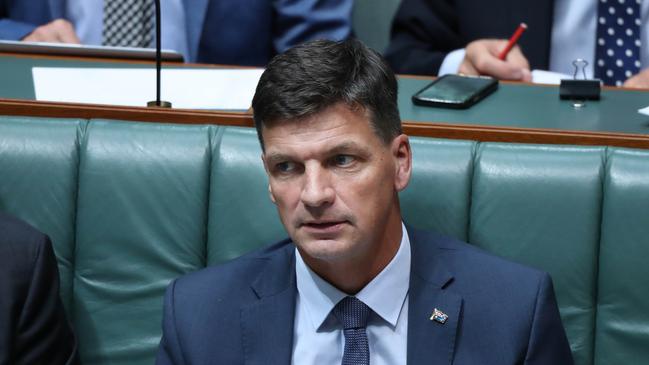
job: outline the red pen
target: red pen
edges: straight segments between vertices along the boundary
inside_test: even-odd
[[[498,57],[499,59],[504,61],[510,51],[517,42],[518,40],[521,36],[523,32],[527,29],[527,25],[525,23],[521,23],[518,27],[515,32],[509,40],[506,46],[501,52]]]

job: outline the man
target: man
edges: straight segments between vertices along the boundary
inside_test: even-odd
[[[494,1],[486,2],[471,0],[438,1],[432,0],[404,0],[394,19],[391,42],[385,56],[397,72],[431,75],[461,72],[470,75],[483,74],[506,80],[531,81],[530,69],[548,70],[573,75],[575,70],[572,62],[580,57],[589,63],[586,73],[589,78],[599,77],[607,84],[629,87],[649,87],[649,56],[647,38],[649,31],[646,20],[649,15],[649,2],[637,0],[618,1],[578,0]],[[504,61],[497,57],[521,21],[526,22],[528,29]]]
[[[45,364],[50,365],[77,364],[76,341],[68,322],[59,295],[59,278],[56,260],[48,237],[25,223],[0,212],[0,365],[30,365]]]
[[[346,42],[316,41],[296,47],[273,59],[260,79],[253,102],[255,123],[262,148],[262,159],[269,178],[269,193],[290,238],[221,266],[206,269],[174,281],[167,290],[164,307],[163,332],[157,364],[406,364],[572,364],[571,354],[559,316],[549,275],[496,257],[456,240],[404,227],[401,217],[398,193],[408,185],[412,168],[409,138],[402,133],[397,104],[397,80],[380,56],[354,39]]]
[[[322,38],[340,40],[350,37],[352,0],[185,0],[165,0],[161,2],[162,28],[162,46],[182,53],[188,62],[212,63],[257,66],[264,66],[272,56],[306,40]],[[107,34],[103,26],[112,17],[106,9],[111,8],[123,13],[114,15],[123,22],[127,15],[122,9],[135,9],[135,5],[144,7],[153,4],[152,0],[0,0],[0,39],[48,42],[77,43],[100,45],[124,45],[140,47],[152,47],[152,32],[141,39],[148,39],[144,44],[126,43]],[[127,7],[112,6],[111,3],[130,3]],[[115,23],[123,28],[123,23]]]

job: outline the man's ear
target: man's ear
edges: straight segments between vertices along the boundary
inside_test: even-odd
[[[391,149],[392,155],[395,161],[395,176],[394,185],[396,191],[401,191],[407,187],[412,173],[412,155],[411,148],[408,137],[404,134],[401,134],[394,139],[391,144]]]
[[[262,153],[261,157],[265,171],[266,171],[267,177],[270,181],[270,176],[268,167],[263,153]],[[269,181],[268,185],[268,189],[270,200],[274,203],[276,203],[272,190],[272,188]]]

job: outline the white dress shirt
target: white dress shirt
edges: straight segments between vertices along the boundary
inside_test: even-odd
[[[411,259],[410,243],[405,227],[402,223],[402,239],[397,253],[387,266],[355,296],[371,308],[372,312],[366,329],[370,353],[371,365],[392,365],[405,364],[407,358],[408,294]],[[320,277],[307,266],[296,248],[296,282],[298,291],[296,305],[292,363],[296,365],[309,364],[341,364],[344,348],[344,335],[341,326],[331,312],[335,305],[347,295],[330,284]]]
[[[570,75],[574,74],[573,61],[578,58],[585,59],[589,64],[586,70],[586,78],[593,78],[594,68],[597,15],[597,0],[554,0],[554,14],[550,52],[549,70]],[[641,5],[641,70],[649,66],[649,0],[644,0]],[[465,49],[459,49],[447,54],[439,70],[439,76],[450,73],[457,73],[465,53]]]
[[[82,44],[93,45],[102,45],[103,19],[103,0],[67,0],[65,10],[65,18],[71,21]],[[184,11],[182,0],[161,0],[161,22],[162,48],[174,50],[182,54],[186,61],[190,61]],[[154,47],[154,42],[150,47]]]

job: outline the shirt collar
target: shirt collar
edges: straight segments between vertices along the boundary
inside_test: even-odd
[[[410,275],[411,256],[409,236],[402,222],[402,237],[398,251],[388,265],[355,296],[370,307],[379,317],[395,327],[408,292]],[[303,304],[315,330],[321,327],[336,304],[347,295],[330,284],[310,269],[303,260],[298,250],[296,248],[296,282],[300,300]]]

